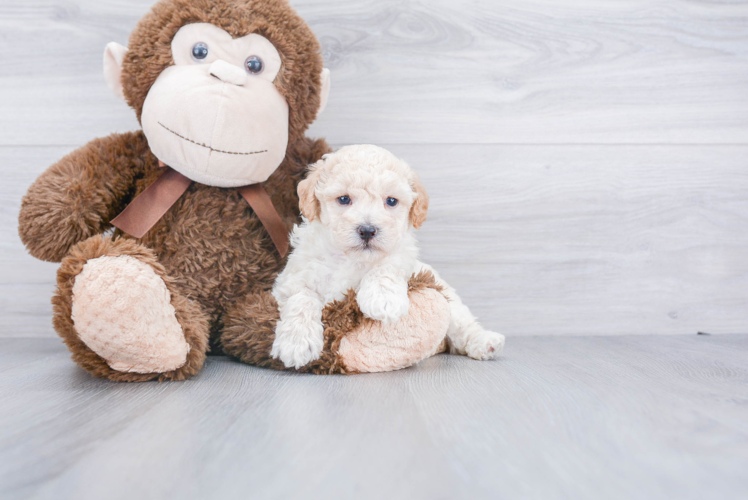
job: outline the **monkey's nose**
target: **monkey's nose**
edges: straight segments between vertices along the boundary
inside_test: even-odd
[[[377,228],[375,226],[367,225],[359,226],[358,231],[360,236],[363,241],[368,243],[370,240],[374,238],[377,232]]]
[[[241,68],[219,59],[210,65],[209,71],[211,75],[227,83],[239,86],[243,86],[246,80],[247,76],[246,72]]]

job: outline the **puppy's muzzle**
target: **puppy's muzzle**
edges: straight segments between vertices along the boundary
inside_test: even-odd
[[[377,227],[370,225],[361,225],[358,229],[359,236],[367,244],[376,236],[377,232]]]

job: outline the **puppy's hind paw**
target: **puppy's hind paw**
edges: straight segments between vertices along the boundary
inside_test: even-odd
[[[502,352],[505,342],[505,337],[504,335],[486,330],[480,330],[471,335],[465,347],[466,353],[469,357],[479,360],[488,360],[496,358]]]

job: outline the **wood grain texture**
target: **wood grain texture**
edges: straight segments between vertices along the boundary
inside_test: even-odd
[[[385,145],[411,162],[425,178],[433,200],[430,220],[420,235],[424,257],[444,274],[487,326],[514,335],[745,332],[748,318],[748,261],[746,251],[746,147],[724,145],[748,140],[748,2],[635,2],[575,0],[514,3],[501,1],[433,2],[299,0],[292,2],[318,33],[334,80],[329,108],[311,132],[339,145],[360,141]],[[49,303],[56,265],[37,262],[26,255],[17,238],[16,220],[20,197],[38,174],[74,147],[100,135],[138,128],[132,112],[110,95],[101,75],[101,50],[110,39],[122,42],[152,1],[34,0],[22,3],[0,0],[1,64],[0,146],[0,168],[6,181],[0,187],[0,336],[51,336]],[[508,143],[568,143],[564,146],[508,145]],[[698,143],[702,145],[655,146],[664,142]],[[606,147],[597,143],[631,143]]]
[[[249,367],[225,358],[211,358],[198,378],[182,383],[115,384],[93,379],[71,363],[63,346],[51,339],[1,339],[0,346],[0,496],[4,499],[198,499],[335,498],[378,499],[521,498],[738,500],[748,491],[748,406],[748,336],[692,336],[672,337],[621,337],[509,338],[505,357],[492,362],[477,362],[463,357],[440,355],[407,370],[387,374],[321,377],[272,372]],[[17,362],[11,366],[4,364],[9,355]]]
[[[69,152],[72,148],[46,147],[12,148],[0,147],[0,168],[3,173],[3,182],[0,182],[0,337],[25,336],[48,336],[55,335],[51,322],[52,318],[51,297],[55,287],[58,264],[42,262],[28,255],[18,235],[18,216],[22,197],[39,174]]]
[[[606,2],[590,0],[536,0],[519,3],[507,0],[429,1],[371,0],[295,0],[291,2],[308,21],[322,42],[325,58],[332,71],[333,85],[329,107],[311,132],[335,143],[742,143],[748,139],[748,1],[614,0]],[[137,126],[132,112],[110,94],[102,78],[102,52],[107,41],[127,42],[128,34],[153,1],[91,0],[0,0],[0,53],[4,54],[0,72],[0,132],[0,145],[79,145],[108,132],[129,130]]]
[[[310,132],[335,144],[379,143],[408,160],[420,173],[433,199],[429,220],[419,234],[423,257],[452,283],[486,326],[509,334],[505,356],[487,364],[443,354],[402,372],[350,377],[312,377],[260,370],[223,358],[211,358],[200,376],[185,383],[124,385],[94,380],[73,364],[60,341],[52,338],[50,299],[57,267],[27,256],[16,234],[19,199],[38,174],[72,149],[98,136],[138,128],[132,112],[109,93],[101,75],[101,55],[107,41],[123,42],[153,0],[0,0],[0,173],[0,499],[321,498],[420,498],[739,499],[748,491],[748,370],[748,335],[575,337],[569,335],[746,332],[748,309],[748,2],[535,0],[518,3],[502,0],[291,0],[319,36],[334,81],[328,109]]]
[[[737,333],[748,331],[748,196],[748,147],[594,146],[393,145],[389,149],[411,163],[421,175],[432,199],[429,219],[418,233],[424,260],[432,265],[453,285],[485,326],[512,335],[575,335]],[[26,254],[17,236],[16,221],[21,196],[38,173],[67,152],[68,148],[0,148],[0,165],[16,165],[0,188],[3,203],[0,221],[0,336],[52,336],[50,299],[57,265],[38,262]]]
[[[433,264],[455,288],[487,326],[512,335],[697,333],[745,333],[748,323],[748,178],[746,147],[591,146],[395,146],[391,149],[418,169],[432,198],[430,218],[419,235],[424,260]]]

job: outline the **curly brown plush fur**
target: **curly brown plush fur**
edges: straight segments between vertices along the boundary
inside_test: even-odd
[[[183,296],[178,292],[163,266],[158,261],[153,251],[131,239],[119,239],[115,241],[99,236],[94,236],[75,246],[63,261],[57,275],[57,291],[53,299],[54,316],[53,320],[55,328],[73,354],[73,360],[98,378],[108,378],[115,381],[140,382],[157,378],[161,381],[170,380],[183,380],[197,373],[204,364],[209,338],[209,318],[195,302]],[[129,255],[151,266],[159,277],[163,279],[171,296],[171,302],[190,348],[186,363],[178,369],[169,372],[148,374],[118,372],[114,370],[100,357],[86,346],[79,338],[71,318],[72,304],[72,291],[76,278],[80,273],[88,260],[104,256]]]
[[[222,332],[224,318],[241,301],[260,301],[284,263],[259,219],[235,189],[223,189],[195,183],[143,238],[136,241],[117,231],[113,239],[97,236],[112,228],[110,221],[162,173],[142,131],[96,139],[60,160],[36,180],[22,201],[18,233],[31,254],[43,260],[63,263],[58,274],[58,288],[53,301],[55,308],[55,327],[73,353],[74,360],[94,375],[115,380],[181,379],[196,373],[202,365],[210,332],[213,344]],[[139,117],[150,87],[165,68],[172,64],[171,39],[182,25],[195,22],[210,22],[238,37],[258,32],[270,40],[281,54],[283,65],[275,83],[289,105],[289,142],[285,159],[264,185],[288,230],[300,220],[296,187],[309,165],[331,150],[324,140],[307,139],[302,135],[316,115],[319,106],[322,63],[319,44],[310,29],[284,0],[162,0],[141,20],[131,37],[123,69],[124,94]],[[175,372],[160,374],[125,374],[114,371],[78,338],[71,318],[72,286],[86,261],[104,255],[131,255],[151,266],[166,283],[179,321],[192,348],[186,365]]]
[[[74,361],[94,375],[116,381],[183,380],[201,369],[210,346],[217,354],[221,349],[245,362],[282,370],[282,364],[269,358],[278,310],[269,291],[284,263],[264,227],[238,191],[194,183],[143,238],[136,240],[116,230],[113,236],[102,236],[112,228],[111,220],[162,174],[142,130],[95,140],[58,161],[36,180],[22,201],[18,233],[31,254],[43,260],[63,263],[58,272],[58,287],[53,299],[55,328],[71,351]],[[299,221],[297,186],[307,168],[331,150],[324,140],[312,140],[302,136],[315,117],[320,104],[322,59],[316,38],[285,0],[161,0],[141,21],[131,36],[122,71],[123,92],[140,119],[145,98],[160,73],[173,63],[170,44],[175,33],[186,23],[209,22],[238,37],[258,32],[272,42],[282,57],[282,67],[274,83],[289,105],[289,141],[284,161],[264,184],[288,230]],[[190,347],[184,366],[164,373],[125,373],[114,370],[79,338],[72,316],[74,282],[88,261],[106,256],[129,256],[151,267],[167,288],[176,318]],[[350,373],[338,349],[346,333],[370,322],[362,317],[351,291],[346,300],[327,306],[324,318],[327,324],[325,348],[321,359],[300,371],[315,373]],[[433,281],[421,276],[411,281],[412,294],[424,288],[437,288]],[[433,354],[436,344],[428,340],[423,356]],[[439,343],[440,326],[430,330]],[[387,339],[378,330],[376,339]]]

